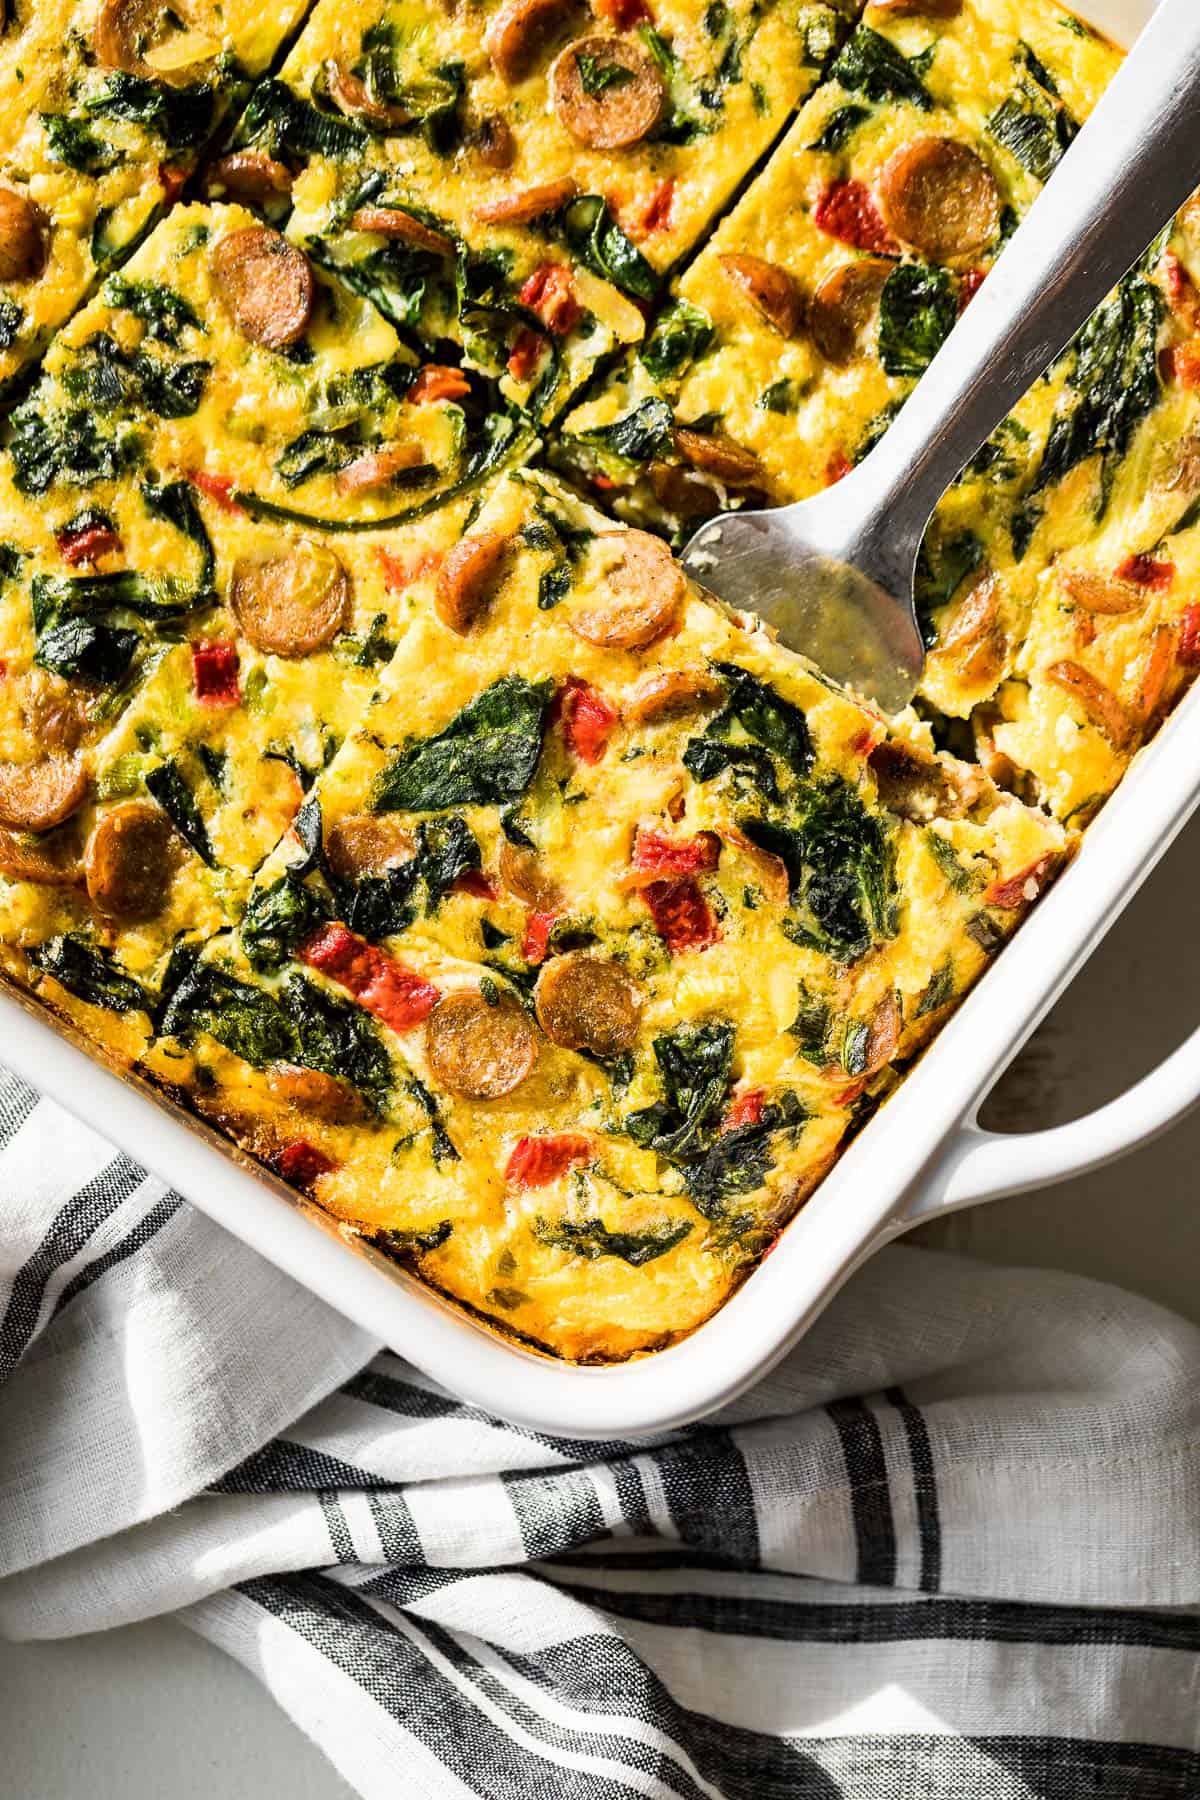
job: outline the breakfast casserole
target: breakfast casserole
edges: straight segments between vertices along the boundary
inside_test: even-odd
[[[672,553],[712,513],[799,498],[838,478],[880,438],[1119,64],[1113,47],[1050,0],[595,0],[590,10],[558,0],[334,0],[263,7],[96,0],[12,10],[0,46],[5,172],[0,177],[0,334],[11,319],[0,447],[0,966],[102,1054],[218,1128],[351,1238],[537,1350],[605,1363],[664,1346],[709,1318],[753,1267],[1073,854],[1079,833],[1200,662],[1200,214],[1186,208],[944,496],[923,550],[919,596],[930,656],[915,705],[890,720],[690,582]]]

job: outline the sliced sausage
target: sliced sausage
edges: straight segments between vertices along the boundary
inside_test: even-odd
[[[821,281],[811,301],[808,320],[810,333],[819,351],[831,364],[845,365],[868,349],[882,291],[895,265],[886,259],[869,256],[840,265]]]
[[[388,486],[397,475],[426,462],[425,449],[415,440],[402,440],[368,452],[356,458],[339,472],[336,479],[339,491],[345,494],[364,492]]]
[[[1135,711],[1138,722],[1144,727],[1152,721],[1159,709],[1167,679],[1174,661],[1175,651],[1175,634],[1172,625],[1160,624],[1154,630],[1145,662],[1139,675],[1135,698]]]
[[[361,1117],[365,1110],[360,1096],[350,1084],[324,1072],[289,1063],[277,1063],[267,1071],[267,1086],[273,1097],[281,1103],[317,1118],[335,1123],[351,1121]]]
[[[1001,200],[997,182],[976,151],[956,139],[938,136],[923,136],[896,151],[885,167],[879,183],[879,201],[884,220],[896,237],[935,260],[946,261],[974,254],[996,239],[1000,228]]]
[[[410,861],[416,850],[415,837],[392,815],[352,814],[340,819],[330,827],[325,837],[325,852],[332,871],[338,879],[354,885],[359,879],[382,877],[388,870]]]
[[[376,234],[406,243],[413,247],[446,258],[455,256],[455,242],[448,235],[427,225],[404,209],[388,206],[367,206],[358,208],[351,216],[350,223],[354,230]]]
[[[459,1097],[478,1100],[498,1099],[514,1091],[531,1073],[538,1055],[537,1037],[527,1017],[515,1003],[505,1000],[491,1006],[479,992],[459,992],[444,997],[433,1011],[426,1026],[426,1052],[432,1074],[440,1087]]]
[[[736,288],[750,300],[760,315],[784,337],[794,337],[803,324],[804,308],[801,295],[789,272],[780,265],[752,255],[740,254],[724,254],[718,259],[722,270]]]
[[[84,871],[89,898],[96,910],[109,917],[126,921],[148,920],[161,912],[169,891],[175,863],[172,825],[166,813],[151,800],[132,800],[115,806],[99,817],[88,838],[84,854]]]
[[[902,1026],[901,1008],[895,991],[891,990],[879,1003],[872,1018],[867,1044],[864,1075],[872,1076],[892,1061],[898,1048]]]
[[[88,793],[88,775],[83,763],[75,756],[56,755],[32,764],[0,764],[0,824],[15,830],[41,833],[54,828],[78,810]]]
[[[264,208],[274,201],[290,197],[293,178],[288,166],[260,151],[242,150],[230,153],[211,164],[205,179],[205,192],[208,197],[226,197],[256,208]]]
[[[1144,609],[1149,597],[1147,590],[1132,583],[1082,570],[1060,569],[1058,573],[1059,584],[1072,603],[1088,612],[1108,616],[1116,616]]]
[[[76,886],[83,880],[83,870],[78,851],[78,842],[52,839],[34,843],[0,827],[0,875],[12,880],[53,887]]]
[[[504,0],[492,18],[484,38],[485,49],[498,75],[511,86],[528,73],[547,36],[573,11],[573,0]]]
[[[403,105],[379,100],[373,97],[364,82],[335,59],[324,64],[323,72],[326,90],[331,101],[344,116],[359,120],[378,130],[400,129],[412,122],[412,115]]]
[[[720,501],[711,484],[690,468],[654,458],[646,467],[646,477],[651,490],[662,508],[684,521],[710,518],[720,510]]]
[[[1046,679],[1066,693],[1074,700],[1091,723],[1097,727],[1117,750],[1124,750],[1133,734],[1135,722],[1128,709],[1109,687],[1075,661],[1064,659],[1048,667],[1045,672]]]
[[[631,1048],[636,1039],[642,1011],[642,998],[630,977],[614,960],[576,953],[557,957],[545,965],[538,980],[534,998],[538,1021],[549,1040],[566,1049],[588,1051],[601,1058],[612,1058]]]
[[[655,724],[665,720],[689,717],[719,704],[723,697],[723,687],[719,680],[705,669],[697,667],[657,671],[638,683],[623,706],[624,717],[630,724]]]
[[[229,600],[243,634],[260,651],[290,658],[301,658],[328,644],[345,627],[350,613],[351,585],[346,572],[336,555],[325,547],[303,538],[293,547],[266,559],[242,559],[234,567]]]
[[[573,612],[567,621],[574,634],[601,648],[639,649],[655,640],[675,621],[686,592],[686,579],[663,541],[643,531],[631,530],[618,534],[604,534],[596,540],[603,553],[615,547],[621,558],[605,569],[604,592]]]
[[[573,177],[563,177],[556,180],[506,194],[476,207],[474,216],[482,222],[497,224],[525,224],[556,211],[573,199],[578,191],[578,185]]]
[[[498,864],[500,879],[507,890],[537,912],[547,914],[555,912],[562,902],[562,891],[560,885],[545,869],[535,851],[516,845],[505,839],[500,848]]]
[[[516,143],[511,129],[500,114],[488,114],[481,119],[469,138],[470,147],[478,161],[488,170],[502,173],[511,167],[516,155]]]
[[[484,610],[497,584],[507,549],[507,540],[501,533],[483,532],[463,537],[447,555],[438,572],[435,594],[435,608],[440,619],[451,629],[461,634],[466,632]]]
[[[145,52],[162,36],[168,10],[165,0],[100,0],[93,32],[93,46],[98,60],[103,66],[150,79],[160,79],[159,71],[146,59]]]
[[[650,53],[633,38],[595,35],[584,38],[566,48],[556,60],[550,75],[551,102],[562,125],[575,140],[586,147],[607,150],[628,147],[644,139],[660,120],[666,101],[666,85]]]
[[[230,311],[244,337],[271,350],[287,347],[301,339],[311,319],[317,291],[313,273],[306,256],[280,233],[268,227],[249,227],[228,234],[217,243],[210,258],[210,269],[219,296]]]
[[[992,571],[985,566],[969,588],[930,655],[949,659],[964,680],[981,683],[995,683],[1002,675],[1008,655],[1008,639],[1001,622],[999,604],[999,585]]]
[[[20,711],[24,724],[41,752],[71,752],[77,748],[87,723],[85,704],[79,693],[62,677],[45,670],[32,668],[21,678]]]
[[[6,282],[30,280],[40,275],[46,265],[49,237],[49,220],[42,208],[29,198],[10,189],[0,187],[0,281]]]
[[[763,466],[755,454],[722,433],[703,432],[686,427],[675,427],[673,441],[678,452],[692,466],[732,487],[747,487],[761,482],[766,478]]]
[[[925,824],[934,819],[961,818],[981,796],[983,783],[977,771],[947,759],[939,759],[911,745],[888,739],[877,745],[870,753],[868,762],[875,777],[880,805],[910,822]]]

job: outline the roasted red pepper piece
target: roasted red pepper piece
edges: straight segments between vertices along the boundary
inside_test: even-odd
[[[521,954],[524,960],[532,966],[538,966],[544,961],[548,947],[550,934],[558,914],[553,911],[534,911],[529,915],[522,941]]]
[[[1045,856],[1009,878],[995,881],[986,890],[983,897],[986,904],[1002,910],[1014,910],[1037,899],[1050,859]]]
[[[675,194],[675,179],[672,175],[663,181],[650,197],[642,212],[638,222],[641,234],[648,235],[670,228]]]
[[[66,526],[56,536],[57,546],[65,562],[72,567],[96,561],[99,557],[121,549],[121,538],[111,526],[101,523],[91,523],[74,527]]]
[[[653,882],[642,891],[642,897],[648,906],[656,929],[672,953],[691,949],[702,950],[716,942],[720,934],[716,919],[703,893],[694,879]]]
[[[713,872],[718,866],[721,846],[719,837],[713,832],[702,832],[690,838],[672,838],[652,827],[639,826],[636,831],[632,856],[632,866],[635,871],[649,873],[666,880]]]
[[[821,196],[814,210],[814,221],[820,230],[846,244],[878,254],[897,254],[898,247],[879,212],[872,194],[865,184],[856,180],[843,180],[832,183]]]
[[[556,698],[556,709],[568,747],[579,760],[589,765],[597,763],[603,756],[619,716],[618,712],[602,694],[580,678],[568,677]]]
[[[1157,560],[1146,554],[1134,554],[1125,559],[1115,571],[1116,578],[1137,586],[1162,591],[1170,587],[1175,577],[1175,565],[1168,560]]]
[[[542,1187],[559,1178],[571,1167],[589,1160],[593,1153],[591,1141],[581,1134],[563,1133],[554,1135],[521,1137],[513,1148],[505,1168],[505,1179],[523,1189]]]
[[[739,1095],[735,1096],[722,1122],[722,1130],[726,1132],[750,1125],[760,1124],[764,1108],[765,1092],[761,1089],[750,1089]]]
[[[640,23],[652,21],[652,14],[645,0],[593,0],[592,9],[598,18],[610,23],[620,30],[627,30]]]
[[[239,681],[239,657],[236,645],[232,640],[218,640],[192,643],[193,678],[195,697],[203,704],[214,706],[236,705],[240,698]]]
[[[322,928],[300,948],[301,959],[347,989],[366,1010],[398,1032],[409,1030],[428,1016],[441,996],[439,989],[402,963],[337,923]]]
[[[309,1189],[320,1175],[331,1173],[338,1167],[337,1163],[309,1141],[304,1139],[299,1139],[287,1144],[279,1154],[277,1161],[278,1171],[283,1178],[298,1188]]]
[[[465,397],[470,393],[470,382],[462,370],[448,365],[426,364],[420,370],[407,395],[408,400],[415,404],[431,403],[444,400],[456,401]]]
[[[519,291],[518,298],[522,304],[537,315],[548,330],[557,336],[564,336],[572,330],[582,316],[582,310],[574,294],[570,268],[561,264],[543,264],[529,276]]]
[[[544,341],[539,333],[528,327],[522,327],[516,334],[506,365],[509,374],[515,381],[524,382],[531,380],[537,369],[544,350]]]
[[[1182,666],[1191,667],[1200,666],[1200,603],[1192,602],[1185,608],[1180,618],[1177,645],[1177,660]]]
[[[226,511],[235,514],[243,514],[244,510],[234,498],[235,484],[232,477],[215,474],[204,470],[193,470],[188,473],[187,478],[192,485]]]

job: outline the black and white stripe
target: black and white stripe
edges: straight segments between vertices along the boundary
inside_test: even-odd
[[[0,1430],[0,1633],[69,1634],[168,1609],[253,1669],[367,1800],[409,1792],[434,1800],[1150,1800],[1198,1800],[1200,1783],[1200,1333],[1142,1302],[1060,1276],[1018,1275],[897,1249],[863,1270],[795,1355],[726,1417],[647,1440],[582,1441],[506,1427],[363,1339],[136,1168],[0,1072]]]

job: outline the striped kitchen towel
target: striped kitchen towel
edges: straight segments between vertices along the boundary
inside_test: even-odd
[[[61,1637],[169,1611],[244,1663],[369,1800],[626,1800],[1196,1800],[1200,1786],[1200,1332],[1143,1300],[1072,1277],[996,1268],[895,1247],[863,1269],[786,1364],[720,1418],[652,1440],[585,1443],[513,1429],[483,1415],[359,1334],[49,1103],[6,1077],[0,1096],[0,1635]]]

